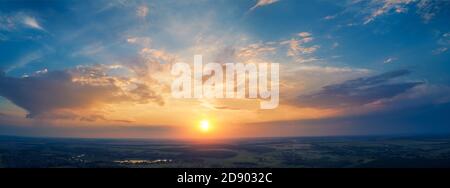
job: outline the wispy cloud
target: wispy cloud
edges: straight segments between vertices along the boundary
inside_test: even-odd
[[[0,30],[8,31],[12,30],[16,28],[16,24],[14,18],[15,17],[3,15],[0,15]]]
[[[5,36],[6,35],[1,34],[0,35],[0,41],[5,41],[9,39]]]
[[[437,48],[432,51],[432,52],[434,55],[438,55],[443,53],[447,51],[450,46],[450,32],[448,32],[441,35],[440,36],[437,42],[437,43],[440,47]]]
[[[393,63],[393,62],[397,60],[398,59],[394,57],[390,57],[386,59],[382,62],[385,64]]]
[[[440,12],[442,8],[448,6],[450,3],[450,1],[446,0],[362,0],[354,0],[349,2],[344,10],[333,15],[330,15],[323,18],[325,20],[329,20],[337,18],[339,16],[343,16],[351,14],[358,19],[362,19],[362,23],[351,23],[351,26],[358,25],[367,25],[384,16],[391,15],[400,14],[404,14],[413,11],[422,18],[422,19],[426,24],[428,22]]]
[[[425,22],[429,22],[432,18],[436,16],[436,15],[441,9],[441,8],[450,3],[450,1],[446,0],[420,0],[417,4],[417,12],[422,18]]]
[[[414,0],[372,0],[370,4],[368,5],[373,7],[371,12],[369,16],[365,19],[364,24],[367,24],[373,21],[378,17],[385,14],[392,12],[399,13],[403,13],[407,11],[407,5],[414,2]]]
[[[105,49],[105,47],[102,43],[98,42],[90,44],[89,44],[80,48],[79,50],[72,53],[72,56],[91,56],[97,54],[101,52]]]
[[[265,6],[278,2],[280,0],[258,0],[256,4],[252,7],[251,6],[250,11],[254,10],[255,9],[260,7]]]
[[[438,55],[443,53],[449,50],[448,49],[447,47],[441,47],[439,48],[438,48],[432,51],[432,52],[434,55]]]
[[[308,32],[301,32],[297,35],[301,36],[299,37],[308,38],[312,36],[312,34]]]
[[[36,19],[36,18],[28,16],[25,16],[23,19],[23,23],[27,26],[31,28],[41,30],[45,30],[41,25]]]
[[[331,47],[331,49],[337,49],[335,48],[339,47],[340,44],[338,42],[334,42]]]
[[[267,44],[259,43],[255,43],[244,47],[242,47],[237,50],[237,54],[236,54],[238,58],[250,58],[259,57],[265,54],[270,53],[275,53],[277,49],[276,47]]]
[[[321,47],[318,45],[307,45],[305,44],[309,43],[314,40],[311,33],[307,32],[301,32],[297,34],[300,38],[293,38],[289,40],[285,41],[283,41],[279,44],[286,45],[288,45],[289,49],[287,52],[287,55],[296,59],[297,62],[301,62],[301,63],[314,61],[318,59],[314,57],[309,55],[313,53],[318,49]]]
[[[140,46],[141,47],[150,47],[151,41],[152,41],[151,38],[147,37],[128,37],[126,40],[128,43]]]
[[[38,50],[24,55],[18,59],[15,63],[6,69],[5,68],[5,72],[9,72],[19,68],[23,67],[40,59],[44,56],[44,52],[42,50]]]
[[[142,5],[138,7],[137,8],[136,12],[137,16],[138,16],[142,18],[144,18],[148,15],[149,11],[149,10],[148,6],[144,5]]]
[[[27,14],[23,12],[19,12],[14,14],[8,15],[0,15],[0,30],[11,31],[13,31],[22,28],[29,28],[37,30],[45,31],[45,29],[36,17]]]
[[[326,16],[322,19],[327,20],[332,20],[336,18],[336,15],[329,15],[327,16]]]
[[[301,66],[296,66],[296,67],[290,70],[291,71],[295,72],[300,71],[314,72],[321,73],[331,73],[329,74],[336,73],[349,73],[356,72],[363,73],[367,73],[370,71],[367,69],[359,69],[347,67],[338,67],[326,66],[308,65],[299,65]]]

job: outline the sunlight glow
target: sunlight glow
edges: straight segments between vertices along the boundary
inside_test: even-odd
[[[208,120],[202,120],[201,122],[200,120],[200,124],[199,127],[202,132],[208,132],[210,129],[210,125]]]

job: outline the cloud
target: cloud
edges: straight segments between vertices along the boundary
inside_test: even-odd
[[[281,45],[288,45],[288,47],[287,56],[292,57],[293,57],[296,62],[300,62],[301,63],[313,61],[317,60],[317,58],[308,56],[309,55],[313,53],[318,49],[321,47],[318,45],[307,46],[306,44],[309,43],[314,40],[311,33],[307,32],[301,32],[297,34],[300,38],[292,38],[292,39],[280,42]]]
[[[440,36],[437,42],[438,46],[439,46],[438,48],[433,50],[432,52],[434,55],[438,55],[443,53],[447,51],[450,46],[450,32],[448,32],[441,35]]]
[[[69,117],[74,114],[61,112],[73,112],[79,110],[91,109],[97,105],[108,104],[113,104],[123,102],[133,102],[141,103],[154,102],[161,105],[163,104],[162,97],[158,95],[147,86],[140,83],[136,83],[124,78],[108,76],[105,70],[106,66],[79,67],[63,71],[48,71],[22,78],[10,77],[3,74],[0,77],[0,96],[4,97],[21,108],[25,109],[28,113],[27,117],[31,118],[40,117]]]
[[[332,45],[331,49],[337,49],[335,48],[339,47],[340,44],[338,42],[334,42]]]
[[[105,50],[105,46],[101,43],[100,42],[96,42],[96,43],[89,44],[82,47],[78,50],[72,53],[71,55],[75,57],[78,56],[92,56],[98,54],[103,51]]]
[[[322,19],[327,20],[332,20],[336,18],[336,15],[329,15],[327,16],[326,16]]]
[[[373,21],[378,17],[384,15],[392,13],[403,13],[407,12],[411,5],[415,4],[416,12],[419,16],[420,15],[425,23],[429,22],[440,10],[443,6],[444,7],[449,4],[450,1],[446,0],[372,0],[368,6],[372,11],[369,16],[365,18],[364,24],[367,24]]]
[[[148,15],[149,11],[149,10],[148,6],[144,5],[142,5],[138,7],[136,11],[136,15],[142,18],[144,18]]]
[[[252,124],[262,129],[277,130],[276,133],[284,131],[283,136],[289,135],[296,136],[303,135],[307,136],[354,135],[369,135],[392,134],[429,134],[427,133],[437,134],[450,133],[450,119],[445,116],[450,113],[450,103],[442,103],[438,104],[425,104],[414,107],[391,109],[383,111],[379,111],[363,114],[346,114],[342,116],[329,117],[325,118],[306,119],[302,119],[287,121],[277,121]]]
[[[38,22],[36,19],[36,18],[28,16],[24,16],[23,21],[24,24],[29,27],[35,29],[41,30],[45,30]]]
[[[15,70],[15,69],[23,67],[40,59],[44,56],[44,52],[42,50],[39,50],[32,52],[25,55],[19,58],[17,62],[16,62],[12,65],[6,69],[5,68],[5,72],[9,72]]]
[[[48,123],[42,123],[36,126],[27,121],[19,125],[17,122],[24,121],[20,119],[6,118],[0,116],[0,133],[8,135],[35,136],[52,137],[74,137],[97,138],[174,138],[174,132],[180,131],[178,127],[167,125],[125,125],[118,123],[111,122],[108,126],[87,126],[76,124],[78,125],[67,125],[61,126]]]
[[[275,53],[277,49],[276,47],[267,44],[261,43],[256,43],[246,46],[242,47],[237,50],[236,55],[239,58],[253,58],[258,57],[265,54],[270,53]]]
[[[18,13],[6,15],[0,15],[0,30],[8,31],[11,32],[21,28],[29,28],[37,30],[45,31],[45,28],[41,25],[36,17],[27,14],[23,12],[18,12]]]
[[[367,73],[370,71],[366,69],[358,69],[346,67],[341,67],[323,66],[314,66],[310,65],[308,66],[296,66],[296,67],[289,70],[288,69],[289,72],[304,71],[310,72],[325,73],[347,73],[356,72],[363,73]]]
[[[450,4],[449,3],[450,1],[446,0],[420,0],[417,4],[417,12],[422,18],[426,23],[430,21],[441,9],[443,7]]]
[[[4,76],[0,77],[0,95],[6,98],[18,106],[30,112],[27,116],[31,118],[46,112],[50,112],[54,110],[68,108],[79,108],[89,106],[96,102],[111,100],[115,100],[115,98],[112,94],[118,91],[118,88],[112,85],[101,86],[85,85],[77,83],[72,81],[72,76],[66,72],[59,71],[32,77],[20,78],[16,78]]]
[[[260,7],[265,6],[278,2],[280,0],[258,0],[256,4],[251,8],[250,9],[251,12],[253,10]]]
[[[417,86],[411,89],[407,92],[401,94],[391,98],[383,99],[369,105],[369,107],[388,109],[394,109],[411,108],[424,105],[428,105],[432,104],[434,105],[446,103],[450,103],[450,96],[447,94],[450,93],[450,88],[448,85],[438,84],[423,83],[423,84]]]
[[[312,33],[308,32],[295,33],[292,38],[287,40],[285,39],[270,41],[263,41],[255,42],[239,39],[236,42],[229,45],[212,45],[216,47],[212,50],[208,49],[213,56],[212,58],[217,62],[231,62],[236,61],[243,62],[256,61],[260,62],[264,61],[269,62],[273,61],[275,57],[284,54],[287,58],[291,59],[295,62],[303,63],[316,61],[320,59],[313,55],[320,47],[319,45],[311,44],[314,39]]]
[[[281,44],[287,44],[289,47],[288,56],[296,56],[300,54],[309,54],[315,52],[319,46],[316,45],[311,47],[304,47],[302,44],[306,43],[302,40],[292,39],[290,40],[281,42],[283,43]]]
[[[393,62],[397,60],[397,58],[391,57],[388,58],[383,61],[384,64],[394,63]]]
[[[446,47],[442,47],[438,48],[432,51],[432,52],[434,55],[438,55],[443,53],[447,51],[449,49]]]
[[[8,39],[8,37],[0,33],[0,42],[3,41],[7,41]],[[0,29],[1,31],[1,27]],[[1,24],[0,23],[0,25],[1,25]]]
[[[414,0],[372,0],[369,6],[373,6],[373,9],[369,16],[365,19],[364,24],[367,24],[373,21],[378,17],[385,14],[392,12],[398,13],[402,13],[406,12],[407,8],[407,5],[414,2]]]
[[[334,19],[338,16],[341,16],[351,14],[358,19],[362,18],[362,24],[365,25],[369,24],[382,17],[388,15],[403,14],[408,12],[411,10],[415,10],[415,13],[420,16],[425,23],[427,23],[440,12],[443,7],[448,7],[450,0],[353,0],[349,2],[344,10],[338,13],[324,18],[326,20]],[[349,26],[359,25],[359,23],[351,23],[346,25]]]
[[[88,122],[103,121],[119,123],[130,123],[134,122],[130,120],[114,119],[109,119],[107,118],[103,115],[98,113],[92,112],[88,113],[84,112],[79,112],[71,110],[67,110],[59,109],[58,110],[48,111],[42,112],[37,115],[33,116],[28,115],[27,117],[30,118],[36,118],[40,120],[68,120],[75,121]]]
[[[161,63],[162,64],[173,63],[178,58],[174,55],[169,53],[164,50],[155,49],[151,48],[142,48],[140,51],[140,55],[145,59],[148,61],[152,61]]]
[[[339,108],[365,105],[384,99],[392,98],[424,83],[420,82],[393,82],[393,79],[410,74],[409,70],[397,70],[370,77],[365,77],[346,81],[342,83],[326,86],[316,93],[299,96],[296,101],[302,106],[321,108]]]
[[[300,32],[298,35],[303,38],[311,37],[313,35],[311,33],[307,32]]]
[[[261,41],[255,42],[244,39],[237,39],[234,43],[227,45],[218,44],[214,44],[215,48],[213,50],[209,49],[211,54],[213,54],[212,58],[217,62],[254,62],[272,62],[276,56],[281,55],[285,55],[293,58],[299,60],[300,55],[310,54],[317,50],[320,47],[317,45],[309,46],[303,44],[310,43],[313,39],[312,34],[305,32],[303,33],[296,33],[294,38],[287,40],[286,39],[270,41]],[[310,58],[305,56],[303,57],[311,60],[317,58]],[[305,36],[304,38],[299,36],[301,35]]]
[[[16,24],[14,18],[14,17],[2,15],[0,15],[0,30],[9,31],[10,31],[16,28]]]
[[[129,37],[126,39],[128,43],[140,46],[141,47],[150,47],[151,41],[152,41],[151,38],[147,37]]]

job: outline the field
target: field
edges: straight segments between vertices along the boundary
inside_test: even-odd
[[[110,139],[73,139],[51,138],[36,138],[0,136],[0,167],[13,168],[21,167],[54,168],[66,167],[71,168],[100,168],[104,167],[113,168],[198,167],[212,168],[225,167],[242,167],[246,168],[253,167],[278,167],[323,168],[328,167],[339,168],[368,167],[372,168],[387,167],[450,167],[450,137],[446,136],[386,137],[325,137],[291,138],[271,138],[224,140],[205,143],[177,140]]]

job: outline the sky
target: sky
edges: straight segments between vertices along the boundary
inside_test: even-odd
[[[62,1],[44,0],[0,0],[0,135],[68,137],[149,138],[223,138],[246,137],[368,135],[415,134],[450,134],[450,19],[450,0],[444,0],[192,0],[188,1],[174,0],[135,1],[127,0]],[[170,73],[171,66],[178,62],[192,63],[195,54],[201,54],[205,62],[230,63],[280,63],[280,104],[277,109],[264,110],[259,108],[260,99],[176,99],[171,96],[170,85],[174,78]],[[212,129],[207,133],[198,130],[198,123],[208,119]]]

